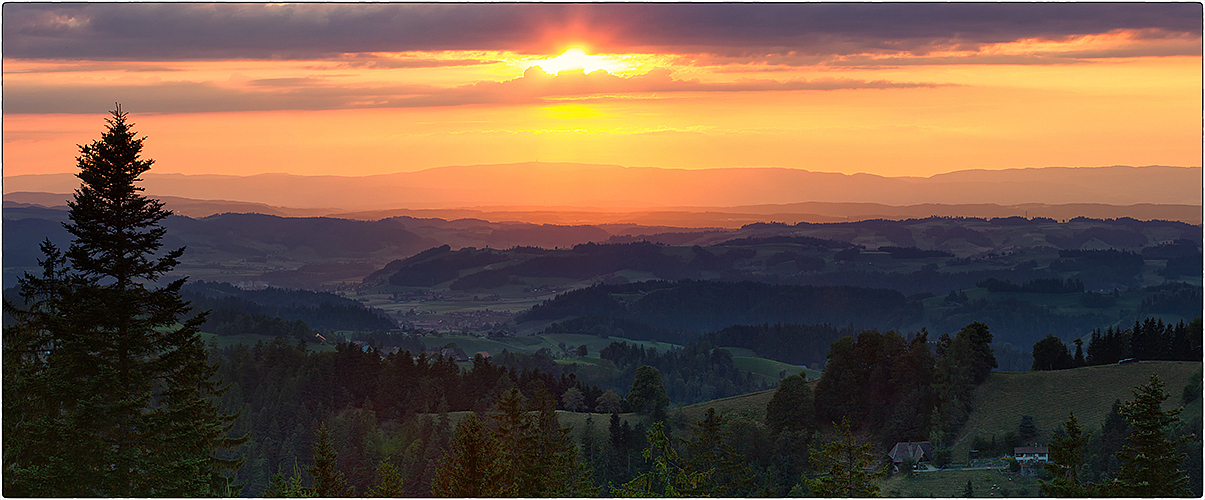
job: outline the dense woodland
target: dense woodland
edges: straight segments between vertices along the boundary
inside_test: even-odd
[[[748,392],[727,351],[699,343],[669,354],[616,342],[600,354],[621,368],[631,387],[616,392],[584,384],[571,375],[501,365],[527,362],[538,368],[557,366],[510,353],[495,364],[479,356],[467,370],[447,360],[400,352],[382,356],[375,350],[341,343],[336,351],[317,352],[280,338],[251,347],[238,345],[220,352],[221,377],[232,384],[222,401],[225,407],[243,409],[233,432],[254,436],[240,451],[248,461],[237,473],[247,495],[257,495],[275,481],[294,479],[300,484],[313,484],[303,466],[310,465],[320,427],[327,426],[337,455],[336,468],[356,492],[369,492],[382,481],[377,467],[386,460],[396,467],[406,496],[429,496],[443,464],[438,458],[454,452],[457,428],[448,413],[472,411],[481,419],[475,432],[499,434],[498,419],[507,404],[592,414],[580,438],[572,442],[585,478],[578,491],[604,494],[655,471],[658,463],[641,454],[662,439],[644,420],[619,419],[618,413],[632,411],[654,420],[673,419],[669,406],[680,404],[680,392],[724,383],[734,393]],[[882,450],[899,441],[935,440],[938,464],[952,461],[943,443],[955,436],[974,406],[973,392],[995,368],[991,333],[984,324],[970,324],[954,335],[929,339],[925,331],[909,336],[871,331],[841,337],[829,348],[824,375],[814,387],[795,375],[782,380],[762,420],[711,415],[701,422],[679,422],[681,434],[665,434],[683,475],[711,469],[732,479],[716,482],[708,492],[735,495],[784,495],[807,490],[800,478],[815,470],[807,459],[819,435],[846,418],[853,432]],[[1099,482],[1115,477],[1121,462],[1113,458],[1127,434],[1117,411],[1086,444],[1084,478]],[[1025,437],[1018,434],[975,444],[986,454],[1006,454]],[[716,393],[683,395],[699,399],[724,397],[724,385],[715,385]],[[1191,433],[1191,424],[1173,428],[1180,437]],[[1184,327],[1200,342],[1199,324]],[[1198,389],[1185,388],[1183,398],[1200,397]],[[704,461],[694,469],[683,464]]]
[[[596,314],[636,320],[656,328],[703,333],[736,324],[789,323],[825,323],[868,327],[872,324],[898,324],[914,319],[921,307],[895,290],[838,286],[826,287],[772,285],[754,282],[688,281],[675,282],[645,282],[622,285],[601,285],[566,293],[517,317],[517,322]]]
[[[383,312],[367,308],[357,302],[331,294],[269,287],[262,290],[244,290],[226,283],[198,281],[189,283],[182,288],[182,296],[191,303],[196,312],[207,311],[202,328],[206,331],[220,335],[249,333],[272,336],[282,336],[314,342],[317,331],[328,334],[338,331],[388,331],[397,327],[396,322]]]

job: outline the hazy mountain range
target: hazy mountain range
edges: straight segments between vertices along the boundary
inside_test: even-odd
[[[411,172],[357,177],[266,174],[247,176],[166,174],[147,173],[145,179],[146,193],[183,206],[187,197],[197,210],[207,203],[195,200],[221,200],[240,204],[213,205],[210,210],[228,206],[230,211],[249,211],[296,216],[351,214],[360,217],[399,215],[397,209],[417,210],[474,208],[487,212],[631,212],[705,212],[710,207],[741,207],[720,212],[758,216],[751,219],[764,220],[766,215],[809,213],[838,220],[857,215],[903,216],[962,215],[942,212],[941,205],[978,205],[981,212],[964,214],[983,216],[1017,215],[1015,207],[1026,204],[1049,205],[1088,204],[1124,206],[1167,205],[1193,206],[1198,218],[1202,201],[1202,169],[1197,167],[1121,166],[1082,168],[1051,167],[1002,170],[967,170],[925,177],[887,177],[878,175],[826,173],[784,168],[735,168],[694,170],[626,167],[609,165],[535,162],[497,165],[450,166]],[[19,192],[70,194],[79,183],[71,173],[4,177],[5,200],[37,203],[8,197]],[[1140,217],[1145,207],[1114,215]],[[1009,206],[1010,213],[991,212],[991,205]],[[919,205],[933,206],[901,211],[883,207],[908,207]],[[1152,217],[1183,219],[1157,210]]]

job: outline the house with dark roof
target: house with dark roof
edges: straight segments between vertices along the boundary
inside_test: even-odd
[[[458,347],[446,347],[440,350],[440,355],[445,358],[449,358],[457,362],[466,362],[471,360],[464,351]]]
[[[898,466],[903,463],[905,459],[912,458],[915,463],[927,462],[931,460],[934,447],[929,440],[919,442],[898,442],[888,454],[894,464]]]

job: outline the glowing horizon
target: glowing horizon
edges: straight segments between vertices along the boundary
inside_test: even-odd
[[[4,175],[74,171],[75,146],[96,138],[114,101],[130,113],[158,173],[252,174],[265,172],[362,175],[419,170],[441,166],[545,161],[671,168],[772,167],[894,176],[926,176],[958,170],[1067,166],[1140,165],[1201,166],[1201,29],[1181,28],[1168,8],[1134,7],[1120,15],[1107,7],[873,5],[867,6],[650,5],[404,6],[260,6],[207,4],[146,9],[132,5],[5,5]],[[181,27],[220,22],[228,10],[252,21],[230,28],[241,45],[185,36],[179,42],[154,38],[161,45],[135,49],[126,40],[98,31],[105,17],[158,19]],[[973,32],[974,24],[927,27],[928,12],[945,8],[980,24],[1002,12],[1064,12],[1067,29],[1036,32],[1021,22]],[[395,24],[440,24],[451,12],[472,25],[401,41],[388,41]],[[689,24],[648,26],[633,12],[690,14]],[[74,52],[23,33],[71,33],[79,32]],[[859,19],[860,25],[830,29],[811,18],[813,11]],[[484,11],[504,14],[512,23],[477,21]],[[892,39],[880,34],[885,26],[910,33]],[[328,29],[304,40],[289,34]],[[265,26],[279,26],[279,33],[260,34]]]

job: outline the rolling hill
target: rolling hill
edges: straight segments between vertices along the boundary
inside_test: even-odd
[[[1023,415],[1032,416],[1040,433],[1036,440],[1042,443],[1049,442],[1052,432],[1066,420],[1069,411],[1073,411],[1084,430],[1099,429],[1115,400],[1127,401],[1133,399],[1133,387],[1146,383],[1152,373],[1158,374],[1171,396],[1164,404],[1165,409],[1180,406],[1182,390],[1192,382],[1201,380],[1202,363],[1179,361],[1143,361],[1130,364],[1091,366],[1066,370],[1010,373],[996,372],[976,391],[973,411],[951,448],[954,461],[963,462],[976,435],[988,439],[993,435],[1000,437],[1009,432],[1016,432]],[[1202,415],[1202,400],[1199,396],[1182,415],[1185,420]]]

